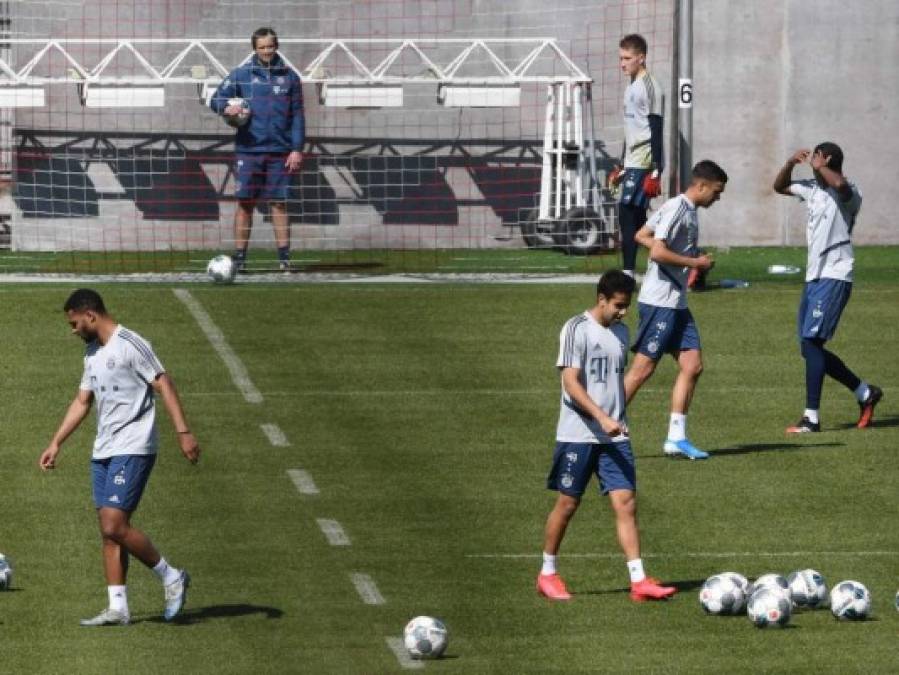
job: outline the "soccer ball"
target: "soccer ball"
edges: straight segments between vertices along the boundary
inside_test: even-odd
[[[446,626],[438,619],[427,616],[418,616],[409,621],[404,630],[404,645],[412,658],[420,659],[440,657],[446,649],[448,642],[448,632]]]
[[[843,620],[863,620],[869,616],[871,609],[871,599],[868,589],[858,581],[847,580],[838,583],[831,589],[830,596],[831,612],[837,618]]]
[[[234,127],[240,127],[244,125],[248,122],[251,113],[249,105],[245,99],[239,98],[232,98],[227,101],[227,106],[240,106],[242,109],[240,113],[236,115],[227,115],[223,114],[223,118],[228,125]]]
[[[814,569],[803,569],[791,573],[788,578],[792,601],[797,607],[815,608],[822,605],[828,597],[828,592],[823,576]]]
[[[746,577],[741,574],[734,572],[726,572],[721,574],[724,576],[729,576],[740,588],[744,597],[744,603],[751,595],[753,588]]]
[[[226,255],[217,255],[209,261],[206,269],[207,273],[215,283],[229,283],[233,281],[236,274],[236,266],[232,258]]]
[[[790,621],[792,605],[790,598],[785,592],[771,588],[760,588],[754,592],[747,605],[747,615],[757,628],[774,627],[783,627]]]
[[[12,583],[12,575],[13,571],[8,559],[0,552],[0,591],[6,590],[10,588]]]
[[[779,590],[787,596],[788,600],[792,601],[790,587],[788,581],[782,575],[772,573],[763,575],[756,579],[752,587],[752,594],[761,589]]]
[[[703,608],[707,613],[715,615],[722,615],[739,614],[743,608],[745,597],[742,589],[737,579],[726,573],[712,576],[705,581],[699,593],[699,599]]]

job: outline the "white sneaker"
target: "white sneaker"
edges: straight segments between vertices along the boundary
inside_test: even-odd
[[[130,621],[130,617],[127,611],[125,612],[114,610],[110,608],[106,608],[95,617],[88,619],[82,619],[79,625],[86,626],[99,626],[122,625],[128,625]]]
[[[164,619],[169,622],[176,617],[181,611],[186,601],[187,591],[190,584],[190,577],[186,570],[181,570],[178,580],[165,586],[165,600]]]

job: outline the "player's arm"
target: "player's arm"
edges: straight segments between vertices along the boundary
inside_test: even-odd
[[[612,438],[626,432],[621,423],[611,417],[594,402],[579,379],[580,369],[572,367],[563,367],[561,371],[562,386],[567,394],[580,409],[586,412],[599,423],[604,432]]]
[[[795,166],[808,160],[811,152],[807,149],[800,149],[793,154],[780,169],[773,183],[773,188],[777,193],[788,196],[794,196],[790,190],[790,186],[792,182],[792,171]]]
[[[661,174],[664,168],[663,163],[663,117],[659,114],[648,114],[648,120],[650,131],[650,145],[653,170]]]
[[[650,258],[657,263],[681,267],[687,267],[694,268],[701,271],[711,269],[714,263],[709,255],[704,253],[697,257],[684,256],[671,251],[666,245],[665,240],[656,238],[653,241],[650,251]]]
[[[828,186],[836,191],[843,202],[849,201],[853,195],[852,189],[848,182],[840,172],[835,171],[829,167],[830,156],[826,156],[819,152],[813,155],[809,160],[813,170],[817,171]]]
[[[655,240],[653,227],[644,224],[635,234],[635,241],[640,245],[651,250]]]
[[[195,464],[199,460],[200,449],[197,441],[189,427],[174,383],[168,374],[163,372],[154,379],[152,385],[154,391],[160,395],[177,433],[180,448],[186,459]]]
[[[55,468],[55,461],[65,440],[75,431],[89,412],[93,401],[93,393],[89,390],[79,389],[78,393],[71,403],[60,425],[46,448],[39,457],[39,467],[45,471]]]

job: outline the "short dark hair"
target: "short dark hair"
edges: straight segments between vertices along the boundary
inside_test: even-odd
[[[628,49],[643,55],[646,55],[648,51],[648,45],[646,40],[640,34],[629,34],[622,38],[618,46],[623,49]]]
[[[836,144],[832,142],[822,142],[816,146],[814,151],[815,153],[820,152],[825,156],[829,156],[830,160],[827,166],[831,169],[841,174],[844,157],[842,149]]]
[[[106,315],[107,311],[101,296],[94,290],[85,288],[74,291],[66,301],[63,308],[65,312],[73,311],[78,312],[93,311],[101,315]]]
[[[251,43],[254,50],[256,47],[257,40],[261,38],[270,37],[274,38],[274,44],[275,48],[278,48],[279,44],[276,32],[271,27],[260,27],[251,35]]]
[[[727,183],[728,177],[726,173],[718,164],[711,160],[701,160],[693,167],[691,176],[693,181],[700,180],[705,180],[715,182]]]
[[[623,293],[629,295],[633,294],[635,287],[635,279],[620,270],[614,269],[603,273],[598,282],[596,288],[597,296],[601,295],[607,299],[611,299],[616,293]]]

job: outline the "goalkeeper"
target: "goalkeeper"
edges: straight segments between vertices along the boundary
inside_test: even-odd
[[[619,220],[622,244],[623,271],[634,278],[638,245],[634,236],[647,220],[647,210],[650,200],[661,193],[660,175],[663,169],[663,120],[664,98],[663,91],[658,82],[646,69],[647,42],[641,35],[632,34],[624,37],[619,44],[619,61],[622,72],[629,76],[631,81],[624,94],[624,116],[625,142],[623,152],[623,168],[617,165],[609,175],[610,186],[620,187],[619,208]]]

